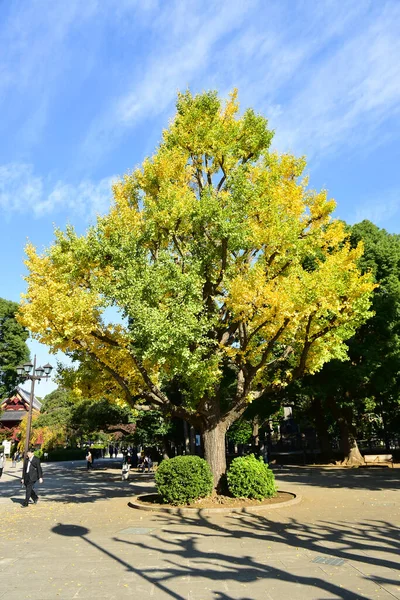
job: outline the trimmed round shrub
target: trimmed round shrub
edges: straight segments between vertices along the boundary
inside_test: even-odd
[[[253,454],[248,456],[235,458],[232,462],[227,473],[227,477],[228,489],[233,496],[239,498],[248,498],[262,500],[276,495],[276,487],[273,473],[264,462],[262,458],[257,459]]]
[[[210,495],[213,489],[213,479],[210,467],[205,460],[197,456],[185,455],[187,456],[179,456],[162,461],[155,474],[155,479],[158,493],[162,498],[164,502],[174,505],[189,504],[198,499]]]

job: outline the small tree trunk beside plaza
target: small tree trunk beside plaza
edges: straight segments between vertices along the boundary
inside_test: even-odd
[[[345,418],[341,417],[338,421],[341,437],[341,450],[344,456],[343,463],[350,466],[356,466],[364,463],[364,459],[360,452],[355,436],[355,431],[353,427],[347,422]]]

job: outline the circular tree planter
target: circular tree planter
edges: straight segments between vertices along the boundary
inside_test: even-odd
[[[262,501],[246,499],[233,498],[224,496],[212,499],[208,498],[201,499],[191,505],[175,506],[163,504],[159,495],[155,493],[145,494],[139,495],[133,498],[128,504],[131,508],[148,511],[157,511],[175,514],[192,514],[197,512],[202,514],[229,513],[250,513],[271,510],[293,505],[301,502],[301,496],[290,492],[278,491],[276,497],[267,499]]]

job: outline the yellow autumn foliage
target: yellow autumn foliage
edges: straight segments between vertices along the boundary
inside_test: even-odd
[[[155,154],[113,186],[114,201],[108,213],[82,237],[71,228],[57,233],[54,244],[40,256],[31,244],[27,246],[28,289],[21,306],[20,319],[36,338],[53,349],[75,354],[88,366],[92,360],[103,374],[90,382],[92,395],[113,394],[123,402],[147,402],[181,416],[201,415],[205,423],[211,414],[224,413],[215,407],[227,368],[238,374],[237,390],[228,413],[235,419],[247,401],[274,386],[281,386],[304,373],[313,373],[333,358],[346,359],[346,341],[370,315],[370,294],[374,287],[369,275],[361,275],[356,265],[363,246],[351,247],[344,224],[332,218],[335,202],[323,191],[309,189],[305,158],[268,152],[272,136],[265,119],[249,109],[240,115],[236,89],[224,104],[214,92],[193,96],[188,92],[178,96],[176,117],[165,131]],[[76,374],[75,387],[84,389],[88,370]],[[171,387],[180,395],[178,404],[167,396]]]

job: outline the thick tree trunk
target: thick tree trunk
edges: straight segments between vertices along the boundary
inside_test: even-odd
[[[226,426],[220,423],[211,425],[205,428],[203,432],[203,438],[205,457],[206,460],[209,464],[213,475],[214,483],[214,488],[218,489],[220,485],[222,476],[226,473],[225,437],[226,431]]]
[[[338,423],[340,428],[341,438],[341,449],[343,453],[344,457],[343,463],[350,466],[364,464],[364,460],[359,450],[355,437],[354,433],[345,418],[339,418]]]
[[[340,444],[340,449],[344,456],[342,464],[352,466],[356,466],[364,463],[364,460],[359,450],[356,440],[356,434],[355,429],[352,424],[353,416],[351,408],[340,408],[334,398],[329,398],[329,404],[333,415],[336,419],[339,426],[341,439]]]
[[[162,453],[162,457],[165,461],[165,459],[169,459],[169,455],[168,442],[167,436],[163,436],[162,441],[161,439]]]

